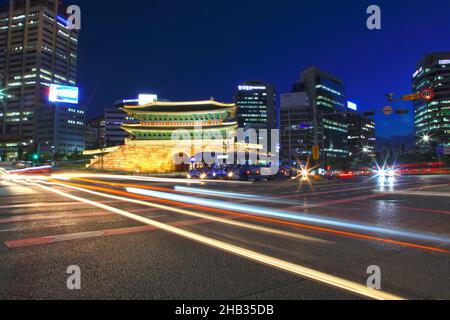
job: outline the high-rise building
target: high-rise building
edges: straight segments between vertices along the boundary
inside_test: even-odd
[[[85,132],[85,139],[86,149],[89,150],[97,149],[101,148],[105,146],[105,123],[104,116],[101,116],[90,120],[86,123]]]
[[[376,138],[375,123],[374,119],[364,116],[356,112],[352,112],[347,114],[348,124],[348,144],[351,158],[367,159],[372,158],[376,156]]]
[[[280,112],[280,136],[281,158],[287,160],[295,160],[306,159],[311,155],[314,142],[314,134],[313,115],[308,96],[307,97],[306,92],[294,92],[281,95]]]
[[[128,133],[122,129],[122,125],[127,124],[140,123],[132,118],[126,113],[122,109],[125,105],[124,101],[116,102],[115,107],[105,109],[105,145],[108,147],[119,146],[124,144],[126,139],[129,137],[129,133]],[[127,105],[138,105],[138,103],[133,103],[128,102]]]
[[[291,130],[290,135],[299,141],[291,141],[291,147],[295,145],[294,149],[285,150],[281,153],[286,154],[302,156],[311,155],[313,146],[317,145],[321,151],[321,156],[323,160],[331,158],[343,158],[349,156],[348,142],[347,105],[345,94],[345,89],[341,81],[335,77],[314,67],[310,67],[301,74],[301,79],[294,85],[292,93],[284,96],[281,107],[281,123],[288,123],[287,129]],[[287,114],[292,116],[292,112],[296,113],[295,120],[286,121]],[[282,129],[282,134],[286,142],[286,136]],[[305,95],[306,99],[301,98],[302,94]],[[297,101],[298,102],[291,101],[290,97]],[[291,110],[290,113],[286,113],[286,110]],[[288,146],[285,141],[284,148]]]
[[[428,88],[432,89],[435,94],[434,98],[429,101],[421,99],[414,102],[416,144],[419,146],[434,146],[441,145],[450,146],[450,52],[440,52],[426,55],[417,65],[417,69],[412,78],[412,84],[413,92],[420,92]]]
[[[76,86],[78,31],[68,29],[66,11],[60,0],[10,0],[8,4],[0,9],[0,81],[3,92],[7,94],[0,105],[0,148],[17,157],[23,152],[32,148],[44,151],[51,150],[64,153],[84,150],[84,127],[85,111],[76,104],[49,102],[49,90],[50,84],[57,84],[71,86]]]
[[[260,81],[248,81],[239,86],[235,96],[235,103],[237,106],[237,119],[239,128],[247,130],[250,129],[254,129],[258,132],[262,129],[268,130],[268,141],[270,144],[270,131],[277,128],[277,118],[276,100],[275,87],[270,84],[266,84]]]

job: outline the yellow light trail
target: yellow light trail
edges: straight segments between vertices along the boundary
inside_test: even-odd
[[[300,240],[309,241],[326,244],[330,243],[329,241],[307,236],[285,231],[275,229],[232,220],[195,212],[187,210],[154,203],[112,195],[84,189],[67,183],[50,183],[52,184],[88,193],[99,196],[113,199],[137,204],[145,206],[173,212],[197,218],[204,219],[230,225],[262,232],[269,233],[281,236],[284,236]]]
[[[46,190],[74,200],[78,201],[115,213],[128,218],[160,229],[179,236],[220,250],[244,258],[281,270],[315,281],[369,298],[379,300],[405,300],[402,297],[379,290],[375,290],[354,282],[292,263],[234,245],[184,230],[156,221],[134,214],[130,212],[66,193],[58,190],[35,183],[35,185]]]

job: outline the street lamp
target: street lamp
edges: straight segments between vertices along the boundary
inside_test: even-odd
[[[431,139],[429,135],[427,134],[423,136],[422,139],[423,141],[427,143],[430,142]]]

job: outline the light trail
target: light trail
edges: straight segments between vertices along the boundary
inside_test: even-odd
[[[321,225],[325,225],[372,232],[386,234],[393,236],[398,236],[426,241],[430,241],[446,243],[450,243],[450,238],[412,231],[401,231],[388,229],[361,224],[357,224],[349,221],[328,219],[325,219],[319,216],[296,214],[288,211],[278,210],[270,208],[233,203],[181,195],[141,189],[137,188],[125,188],[128,192],[146,196],[154,197],[186,203],[222,209],[230,210],[280,218],[285,219],[313,223]]]
[[[276,198],[270,197],[265,197],[256,195],[237,193],[210,190],[206,189],[195,188],[179,186],[175,186],[174,189],[183,193],[196,194],[207,195],[225,198],[230,198],[246,200],[254,202],[261,202],[282,204],[287,205],[285,204],[299,205],[301,206],[305,204],[303,202],[284,200],[280,200]],[[140,187],[139,185],[134,187]]]
[[[193,180],[173,178],[150,177],[134,176],[108,175],[109,174],[54,174],[51,178],[62,180],[69,180],[72,178],[98,178],[103,179],[126,180],[142,181],[153,182],[174,183],[193,184],[198,184],[202,185],[206,183],[212,183],[235,184],[252,184],[252,182],[241,181],[219,180],[199,180],[193,179]]]
[[[438,192],[430,192],[412,191],[384,191],[379,193],[390,194],[400,195],[417,196],[422,196],[429,197],[427,196],[438,197],[450,197],[450,193]]]
[[[90,200],[76,196],[48,187],[36,183],[35,185],[46,190],[60,195],[75,200],[115,213],[128,218],[160,229],[176,235],[220,250],[247,259],[305,278],[336,288],[337,288],[372,299],[383,300],[405,300],[402,297],[379,290],[374,290],[360,284],[341,278],[283,260],[221,241],[217,240],[191,232],[156,221],[113,207]]]
[[[256,215],[239,213],[231,211],[193,205],[192,205],[188,207],[198,207],[198,209],[222,214],[231,215],[237,217],[266,222],[274,223],[280,225],[328,233],[348,237],[359,239],[369,240],[396,245],[448,254],[449,251],[433,247],[398,241],[360,234],[341,231],[333,229],[301,224],[294,222],[278,219],[261,217]],[[172,205],[182,205],[182,203],[144,196],[117,190],[94,186],[87,186],[78,184],[63,182],[65,183],[55,183],[43,182],[49,184],[56,185],[96,195],[113,199],[142,205],[188,215],[210,219],[215,219],[217,218],[206,215],[199,216],[199,214],[189,211],[176,208],[172,206],[166,206],[128,198],[131,197],[147,200],[168,203]],[[113,193],[127,196],[127,198],[115,196],[108,194],[109,193]],[[85,189],[90,189],[108,193],[101,193],[92,191]],[[223,221],[223,223],[229,223],[224,221]]]
[[[275,198],[265,197],[255,195],[247,194],[235,193],[196,188],[187,187],[179,186],[175,186],[174,189],[160,187],[148,186],[126,183],[120,183],[97,180],[80,178],[72,178],[72,180],[80,181],[95,184],[115,186],[124,187],[135,187],[145,189],[153,190],[170,192],[174,191],[178,191],[182,193],[186,193],[190,194],[195,193],[220,197],[240,199],[251,201],[256,201],[260,202],[262,201],[272,203],[286,204],[299,205],[303,205],[303,202],[293,201],[280,200]]]
[[[204,189],[185,187],[179,186],[175,186],[174,188],[175,190],[187,193],[193,193],[206,195],[210,195],[220,197],[234,198],[241,199],[264,199],[266,198],[260,196],[248,194],[234,193],[230,192],[218,191]]]
[[[22,169],[6,171],[10,174],[23,173],[36,171],[48,169],[52,169],[52,166],[43,166],[39,167],[33,167]]]
[[[239,227],[272,234],[282,236],[284,236],[300,240],[309,241],[320,243],[329,243],[328,241],[316,238],[289,232],[266,227],[264,227],[247,223],[208,215],[186,210],[153,203],[146,202],[138,200],[115,196],[108,194],[96,192],[71,185],[54,183],[48,183],[50,184],[57,185],[95,195],[133,203],[150,207],[174,212],[189,216],[231,225]],[[126,194],[125,192],[121,192],[122,194]]]

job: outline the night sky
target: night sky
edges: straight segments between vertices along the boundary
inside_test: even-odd
[[[111,106],[116,100],[136,97],[138,93],[156,93],[161,97],[171,100],[208,99],[212,97],[223,102],[231,102],[237,85],[246,80],[261,80],[276,84],[278,94],[290,91],[293,83],[298,80],[301,70],[314,65],[337,76],[344,82],[349,99],[360,104],[361,110],[381,110],[387,103],[384,96],[386,92],[411,93],[411,78],[417,63],[425,53],[436,51],[450,51],[450,1],[446,0],[370,0],[317,0],[313,1],[297,0],[244,0],[195,0],[191,1],[149,0],[117,1],[67,0],[69,4],[78,4],[82,10],[82,27],[80,41],[78,82],[82,90],[84,103],[89,105],[89,116],[100,114],[105,107]],[[377,117],[378,135],[383,137],[412,134],[413,118],[411,113],[408,117]],[[373,3],[382,8],[382,31],[371,31],[366,28],[366,8]],[[397,107],[412,107],[401,103]]]

